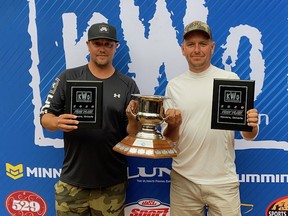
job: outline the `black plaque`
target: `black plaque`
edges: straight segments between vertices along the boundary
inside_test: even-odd
[[[102,110],[103,98],[103,82],[101,81],[72,80],[67,80],[66,87],[66,113],[77,115],[77,119],[79,122],[79,128],[85,127],[102,128],[102,116],[103,108]]]
[[[214,79],[212,110],[211,129],[224,129],[229,130],[248,131],[252,131],[252,127],[247,125],[247,110],[254,108],[254,98],[255,80],[248,80]]]

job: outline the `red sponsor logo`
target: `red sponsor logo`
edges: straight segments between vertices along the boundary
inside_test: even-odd
[[[159,206],[161,203],[160,201],[153,199],[142,199],[144,200],[139,200],[138,203],[138,205],[143,206],[150,207],[154,206],[153,207]]]
[[[11,193],[6,199],[6,208],[11,215],[16,216],[41,216],[45,215],[47,210],[47,206],[44,200],[38,195],[32,192],[28,191],[18,191]]]
[[[266,211],[266,216],[288,216],[288,196],[285,196],[273,201],[267,208]]]
[[[143,209],[135,208],[131,210],[130,216],[166,216],[168,214],[169,210],[169,208],[165,207],[163,208],[159,208]]]

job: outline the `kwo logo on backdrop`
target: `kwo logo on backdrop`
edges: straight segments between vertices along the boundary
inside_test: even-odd
[[[122,23],[124,38],[130,48],[130,56],[132,60],[129,64],[130,71],[138,71],[134,75],[142,93],[154,94],[153,89],[160,88],[165,89],[165,86],[160,86],[158,79],[165,75],[159,73],[160,68],[164,61],[165,67],[165,73],[167,80],[185,71],[187,67],[183,57],[180,54],[179,44],[177,40],[175,29],[171,25],[169,19],[170,14],[168,12],[164,0],[156,1],[157,9],[155,13],[155,17],[163,17],[154,21],[150,28],[150,34],[148,39],[142,35],[144,28],[142,24],[138,19],[139,15],[136,8],[130,6],[134,3],[130,0],[131,5],[127,2],[120,2],[121,11],[120,16]],[[263,88],[265,75],[265,61],[262,55],[263,49],[262,38],[262,34],[257,28],[247,25],[238,25],[229,29],[229,33],[225,43],[220,47],[225,50],[222,56],[222,63],[225,69],[232,71],[235,66],[238,59],[238,50],[242,37],[248,38],[251,44],[250,59],[250,67],[251,69],[250,78],[256,81],[255,90],[255,100],[261,93]],[[102,21],[107,22],[107,18],[99,13],[94,13],[88,23],[89,25],[83,33],[81,38],[77,39],[77,15],[73,13],[65,13],[62,15],[63,23],[63,34],[64,52],[66,63],[66,68],[70,68],[76,66],[87,63],[86,57],[88,53],[86,47],[87,30],[91,24]],[[39,119],[39,111],[42,104],[39,92],[39,83],[33,80],[39,76],[39,72],[34,65],[38,63],[35,58],[39,56],[37,44],[37,32],[29,32],[32,40],[32,50],[31,57],[33,61],[30,72],[32,77],[32,84],[33,94],[35,99],[33,103],[35,107],[34,111],[35,125],[35,144],[42,146],[53,146],[57,148],[63,147],[62,139],[53,139],[44,136]],[[277,145],[272,139],[268,142],[256,141],[245,145],[244,141],[240,140],[236,143],[236,148],[242,149],[259,148],[274,148],[287,149],[287,142],[277,142]],[[205,10],[205,14],[199,14],[198,19],[202,20],[208,16],[208,12],[202,4],[187,2],[186,14],[198,14],[198,7]],[[269,115],[264,113],[260,113],[260,119],[264,124],[269,125],[270,121]],[[155,55],[148,55],[144,58],[139,59],[137,50],[148,53],[152,53]],[[30,29],[37,29],[37,25],[34,19],[30,19],[29,22]],[[163,48],[169,53],[179,53],[179,54],[172,57],[173,61],[170,60],[171,56],[162,54]],[[31,13],[35,10],[36,6],[32,0],[29,5]],[[161,40],[163,34],[167,37],[165,41]],[[133,43],[135,36],[137,39],[137,43]],[[164,29],[159,27],[161,26],[168,26]],[[168,46],[166,40],[170,40],[169,46]],[[30,14],[31,18],[36,14]],[[131,19],[132,15],[136,19]],[[160,29],[164,32],[159,33]],[[137,32],[140,35],[136,36]],[[82,53],[82,59],[80,54]]]

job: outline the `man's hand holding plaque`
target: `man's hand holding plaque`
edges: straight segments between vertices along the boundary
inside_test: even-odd
[[[77,116],[72,114],[63,114],[55,118],[57,118],[57,128],[65,132],[69,132],[79,128],[78,127],[79,121],[77,120]]]

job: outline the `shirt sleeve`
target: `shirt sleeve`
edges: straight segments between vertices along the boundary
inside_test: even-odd
[[[47,96],[46,100],[44,104],[41,108],[40,112],[40,116],[42,116],[46,113],[52,113],[58,116],[59,115],[63,113],[64,113],[65,107],[65,82],[62,81],[63,77],[61,75],[55,79],[49,92]]]

